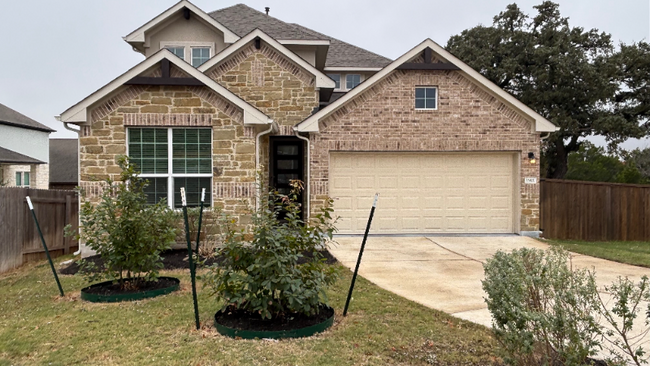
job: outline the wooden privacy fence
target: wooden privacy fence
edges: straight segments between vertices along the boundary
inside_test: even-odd
[[[612,183],[541,179],[540,198],[540,228],[545,238],[558,239],[569,239],[593,241],[650,241],[650,185],[616,184]]]
[[[70,238],[64,237],[64,228],[67,224],[78,225],[78,196],[75,191],[53,190],[42,190],[26,188],[8,187],[0,187],[0,273],[17,267],[27,262],[46,258],[35,223],[26,202],[25,197],[29,195],[34,205],[34,209],[50,253],[54,257],[72,252],[78,248],[78,242]]]

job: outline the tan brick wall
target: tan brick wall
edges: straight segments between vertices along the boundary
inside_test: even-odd
[[[86,189],[89,199],[96,201],[103,185],[96,180],[115,179],[119,177],[120,170],[115,161],[117,155],[126,153],[126,127],[212,127],[213,139],[213,194],[214,204],[223,207],[225,212],[241,216],[254,204],[255,190],[255,148],[254,135],[243,126],[243,111],[205,87],[165,87],[153,86],[139,88],[129,87],[119,95],[96,107],[91,113],[93,120],[90,127],[80,139],[80,185]]]
[[[510,151],[520,153],[520,231],[537,231],[539,227],[539,184],[529,185],[524,184],[524,177],[539,177],[539,164],[529,164],[527,157],[528,152],[534,152],[539,161],[539,134],[533,133],[530,121],[483,90],[456,71],[394,71],[391,75],[365,92],[320,123],[320,134],[312,134],[311,175],[311,198],[312,212],[322,204],[328,193],[328,172],[329,154],[333,151],[411,151],[426,152],[481,151]],[[414,86],[437,86],[439,92],[438,109],[429,111],[414,110]]]

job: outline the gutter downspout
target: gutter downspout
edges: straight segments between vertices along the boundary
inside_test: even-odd
[[[310,142],[309,138],[304,137],[300,135],[298,131],[293,127],[294,131],[297,138],[306,141],[307,155],[306,173],[307,181],[305,185],[305,190],[307,199],[306,200],[306,217],[305,222],[308,222],[310,217],[310,199],[311,201],[310,191]]]
[[[81,129],[75,129],[71,127],[70,127],[68,122],[63,122],[64,128],[70,131],[77,133],[77,164],[78,166],[77,177],[80,177],[80,165],[79,142],[79,138],[81,131]],[[78,250],[72,254],[75,256],[80,255],[82,250],[81,244],[78,245]],[[80,209],[81,201],[82,200],[78,200],[78,210]],[[60,121],[60,116],[56,116],[55,119],[59,121]],[[80,222],[78,224],[80,227]]]
[[[266,130],[262,131],[256,135],[256,144],[255,148],[256,148],[255,152],[256,160],[256,173],[260,168],[260,151],[261,137],[272,132],[276,127],[276,122],[271,119],[271,126]],[[259,209],[260,201],[260,193],[258,188],[258,193],[256,196],[256,213]]]

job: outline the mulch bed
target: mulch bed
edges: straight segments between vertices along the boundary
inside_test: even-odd
[[[189,269],[188,253],[186,249],[180,249],[176,250],[172,250],[162,253],[163,263],[163,268],[168,270],[175,269]],[[66,267],[59,270],[59,274],[70,275],[75,275],[80,269],[79,263],[76,261]],[[217,256],[207,258],[202,258],[204,267],[223,262],[223,257]],[[103,261],[99,255],[95,255],[84,259],[87,261],[93,262],[97,268],[103,268]],[[321,252],[325,259],[327,264],[333,264],[337,262],[336,258],[333,257],[329,251],[326,250]],[[299,264],[305,263],[308,258],[312,258],[313,256],[311,252],[305,252],[299,262]]]
[[[84,290],[85,293],[108,296],[113,295],[118,295],[136,293],[168,288],[178,284],[174,281],[167,278],[162,277],[155,281],[143,281],[136,286],[129,286],[128,280],[126,285],[123,289],[119,283],[107,283],[101,286],[93,286],[89,287]]]
[[[291,314],[284,317],[278,317],[270,320],[262,319],[259,314],[239,310],[235,311],[218,312],[215,317],[217,323],[233,329],[243,330],[264,331],[278,331],[299,329],[322,323],[332,316],[335,312],[332,308],[321,306],[319,313],[313,316],[306,316],[302,314]]]

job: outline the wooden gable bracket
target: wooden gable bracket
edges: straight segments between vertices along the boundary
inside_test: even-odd
[[[170,61],[167,59],[162,59],[160,63],[161,67],[161,77],[146,77],[138,76],[131,79],[124,84],[127,85],[150,85],[173,86],[204,86],[203,82],[191,77],[176,77],[172,78],[170,75]]]
[[[424,49],[423,53],[424,63],[405,63],[397,67],[396,69],[401,70],[460,70],[460,68],[455,65],[451,63],[437,62],[436,63],[432,62],[433,57],[431,48],[428,47]]]

